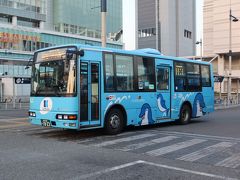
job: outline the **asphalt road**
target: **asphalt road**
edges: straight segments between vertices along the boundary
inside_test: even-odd
[[[233,108],[235,109],[220,110],[202,118],[193,120],[191,124],[184,126],[177,125],[170,123],[149,127],[133,128],[129,128],[121,134],[114,136],[108,136],[103,134],[101,130],[84,131],[80,132],[65,130],[53,129],[30,125],[26,120],[26,111],[0,111],[0,179],[66,179],[135,179],[189,179],[193,180],[218,179],[240,179],[240,108]]]

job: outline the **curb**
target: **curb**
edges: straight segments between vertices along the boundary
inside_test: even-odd
[[[213,109],[218,110],[229,109],[233,108],[240,107],[240,104],[236,104],[238,105],[225,106],[222,106],[216,107]]]

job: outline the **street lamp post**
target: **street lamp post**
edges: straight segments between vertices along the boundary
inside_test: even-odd
[[[199,39],[201,40],[196,42],[197,45],[200,44],[200,51],[201,61],[203,58],[203,54],[202,56],[203,50],[202,39]]]
[[[107,0],[101,0],[101,37],[102,47],[106,47],[106,21],[107,5]]]
[[[231,79],[232,73],[232,21],[235,22],[239,21],[238,20],[236,17],[232,15],[231,5],[231,1],[230,3],[230,7],[229,18],[229,72],[228,76],[229,74],[228,83],[228,97],[227,95],[228,104],[229,106],[231,104],[230,99],[231,101],[231,97],[232,83],[232,77]]]

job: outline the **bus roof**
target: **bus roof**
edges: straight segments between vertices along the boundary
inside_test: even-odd
[[[38,52],[39,52],[52,49],[64,47],[75,46],[79,49],[87,50],[92,51],[110,52],[115,53],[131,55],[141,56],[145,56],[150,57],[163,59],[168,60],[178,61],[191,62],[196,62],[202,64],[211,64],[211,63],[203,61],[193,60],[185,58],[179,57],[168,56],[164,55],[157,50],[155,49],[148,48],[144,49],[130,50],[125,50],[112,48],[108,48],[97,46],[86,45],[80,44],[66,44],[68,45],[55,46],[42,49],[35,51]]]

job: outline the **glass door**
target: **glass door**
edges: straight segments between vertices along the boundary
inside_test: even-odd
[[[100,62],[82,61],[80,65],[80,126],[97,126],[101,124],[100,119],[100,75]]]
[[[156,82],[157,88],[157,118],[158,120],[165,119],[169,119],[171,116],[171,106],[170,83],[170,68],[171,67],[167,66],[158,65],[156,71],[156,76],[157,84]]]

